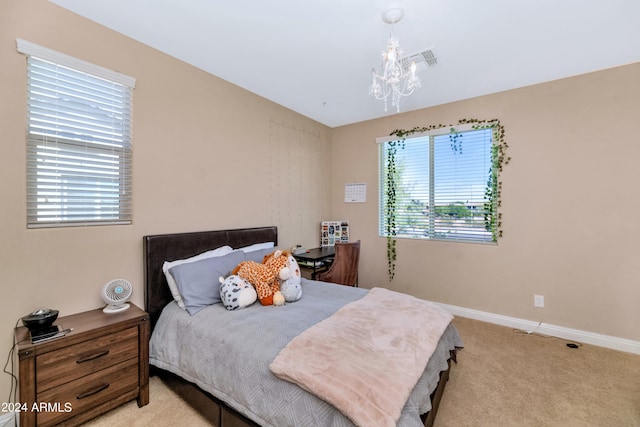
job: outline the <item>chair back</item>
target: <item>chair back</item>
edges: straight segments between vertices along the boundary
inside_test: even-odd
[[[341,243],[335,243],[335,256],[332,265],[325,271],[318,274],[316,278],[317,280],[351,286],[357,286],[359,260],[360,246],[360,240],[355,242]]]

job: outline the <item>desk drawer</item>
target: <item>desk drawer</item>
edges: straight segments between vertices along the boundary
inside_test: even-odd
[[[37,388],[38,393],[77,379],[89,374],[129,359],[138,357],[138,327],[128,329],[81,343],[62,349],[40,355],[36,358]]]
[[[55,424],[91,408],[138,388],[138,359],[134,358],[100,371],[41,393],[37,393],[37,399],[38,405],[45,404],[49,406],[37,414],[37,426],[45,426]],[[131,395],[136,397],[137,392]]]

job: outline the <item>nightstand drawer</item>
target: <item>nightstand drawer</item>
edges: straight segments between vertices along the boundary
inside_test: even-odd
[[[134,358],[41,393],[36,394],[38,404],[46,404],[50,407],[37,414],[37,426],[45,426],[55,424],[82,412],[87,409],[130,392],[132,400],[138,393],[138,360]]]
[[[39,355],[36,359],[37,383],[37,389],[39,393],[77,379],[97,371],[129,359],[135,359],[138,355],[138,328],[134,327],[77,344],[60,350]]]

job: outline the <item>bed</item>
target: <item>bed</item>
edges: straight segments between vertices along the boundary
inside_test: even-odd
[[[281,350],[308,328],[330,318],[345,305],[362,300],[371,292],[363,288],[354,288],[302,279],[303,299],[281,307],[264,307],[257,303],[241,310],[227,311],[219,304],[204,308],[194,317],[178,307],[168,286],[162,267],[165,262],[187,258],[226,245],[237,248],[265,242],[278,243],[276,226],[238,229],[151,235],[144,237],[145,308],[151,320],[150,362],[152,375],[157,375],[215,426],[268,426],[301,425],[354,426],[353,422],[335,407],[299,386],[276,376],[269,370],[269,366]],[[455,354],[462,343],[453,325],[448,324],[423,372],[402,409],[397,425],[402,427],[429,426],[433,424]],[[224,353],[216,355],[215,349],[222,349]],[[188,338],[192,341],[175,341]]]

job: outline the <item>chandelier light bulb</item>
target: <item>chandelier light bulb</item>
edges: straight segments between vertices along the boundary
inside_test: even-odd
[[[387,60],[390,62],[395,62],[396,58],[396,55],[394,50],[393,49],[389,49],[389,50],[387,53]]]

